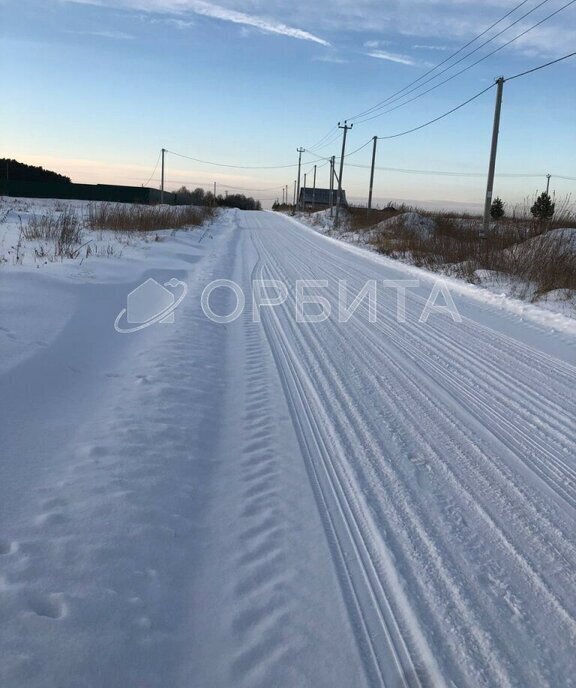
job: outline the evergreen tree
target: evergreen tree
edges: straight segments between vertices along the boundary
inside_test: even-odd
[[[496,220],[502,218],[505,214],[503,201],[497,196],[493,201],[491,205],[490,212],[491,217]]]
[[[553,203],[549,194],[543,191],[538,197],[531,208],[531,213],[535,218],[543,221],[551,219],[553,217],[555,210],[555,203]]]

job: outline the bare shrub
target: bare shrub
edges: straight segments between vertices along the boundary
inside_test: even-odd
[[[81,242],[82,225],[76,211],[70,207],[65,207],[60,213],[48,213],[40,215],[34,215],[29,218],[26,225],[23,225],[22,232],[25,239],[30,240],[41,240],[53,242],[55,246],[55,257],[76,257],[78,248]]]
[[[494,225],[485,239],[480,238],[481,220],[472,218],[455,218],[451,215],[427,214],[434,219],[434,229],[430,232],[421,231],[406,221],[405,216],[399,216],[395,222],[389,224],[372,242],[376,249],[380,252],[430,270],[447,273],[472,282],[479,282],[477,270],[487,270],[524,281],[526,294],[530,291],[535,299],[549,291],[559,289],[576,290],[576,234],[568,230],[542,231],[541,223],[505,218]]]

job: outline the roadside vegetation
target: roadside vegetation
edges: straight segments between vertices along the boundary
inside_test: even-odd
[[[200,226],[207,220],[212,218],[214,214],[213,208],[206,206],[192,206],[188,205],[178,206],[150,206],[144,205],[101,203],[88,204],[85,220],[85,226],[93,230],[105,230],[127,232],[149,232],[170,229],[190,228]]]
[[[22,264],[26,255],[32,256],[36,264],[47,263],[67,259],[120,256],[125,246],[134,245],[139,240],[161,240],[160,230],[194,229],[214,218],[215,208],[205,206],[154,206],[113,203],[96,203],[82,204],[72,201],[44,202],[40,208],[30,199],[0,199],[0,263]]]
[[[482,217],[473,214],[450,212],[435,212],[399,205],[369,211],[364,207],[350,207],[343,210],[341,226],[336,230],[328,210],[304,213],[305,219],[325,233],[338,236],[347,241],[366,245],[387,256],[433,271],[463,279],[472,283],[500,288],[517,297],[535,301],[548,296],[576,303],[576,215],[570,196],[556,201],[544,193],[508,211],[502,199],[496,198],[492,204],[490,228],[485,237],[482,233]],[[291,206],[276,206],[278,211],[291,212]]]

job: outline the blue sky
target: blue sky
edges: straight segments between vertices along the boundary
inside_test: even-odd
[[[293,165],[297,160],[296,147],[312,148],[337,123],[378,103],[423,74],[517,5],[519,1],[423,0],[335,0],[327,2],[260,0],[222,0],[218,3],[190,0],[0,0],[0,55],[3,102],[0,111],[0,157],[12,157],[67,173],[77,182],[146,183],[162,147],[204,160],[241,165]],[[526,77],[505,83],[497,172],[543,175],[539,178],[498,177],[495,192],[514,204],[543,187],[545,173],[576,177],[576,57]],[[368,122],[357,122],[349,134],[349,152],[376,135],[390,135],[418,125],[455,106],[492,83],[500,75],[509,76],[574,51],[576,3],[493,56],[425,96]],[[484,174],[487,168],[495,93],[493,88],[466,107],[438,123],[407,136],[379,142],[377,164],[384,167]],[[238,170],[202,164],[166,155],[166,187],[210,185],[216,180],[219,189],[240,187],[265,200],[280,196],[283,183],[292,187],[296,169]],[[422,175],[376,170],[375,198],[450,201],[468,203],[482,202],[485,178]],[[562,7],[569,0],[545,0],[542,6],[458,66],[462,68]],[[348,166],[343,183],[350,198],[366,199],[369,170]],[[466,52],[473,49],[543,1],[529,0]],[[552,188],[562,195],[576,192],[575,181],[553,179]],[[317,156],[339,155],[340,138],[326,146],[314,149]],[[347,160],[357,165],[368,165],[371,151],[369,146]],[[306,152],[304,171],[322,162]],[[318,170],[318,186],[327,185],[327,165]],[[426,87],[456,72],[456,67]]]

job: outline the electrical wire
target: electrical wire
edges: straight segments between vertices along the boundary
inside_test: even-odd
[[[544,64],[538,66],[515,75],[511,77],[506,77],[505,81],[509,81],[529,74],[544,68],[562,61],[571,57],[576,56],[576,52],[573,52],[562,57],[556,59]]]
[[[367,146],[374,140],[371,137],[368,141],[356,149],[344,155],[344,159],[350,157],[366,147]]]
[[[220,163],[198,159],[193,157],[177,153],[166,149],[166,152],[176,156],[204,164],[207,164],[222,167],[240,169],[284,169],[297,167],[297,164],[279,165],[256,166],[236,165]]]
[[[143,185],[143,186],[147,186],[148,184],[154,176],[156,172],[160,160],[161,154],[161,150],[158,156],[154,169],[152,173],[148,179]]]
[[[473,101],[494,87],[496,83],[494,83],[489,86],[457,106],[437,117],[423,124],[400,133],[386,136],[379,136],[378,140],[386,140],[403,136],[416,131],[420,130],[444,118]]]
[[[423,92],[418,94],[404,102],[369,117],[366,117],[356,122],[357,124],[365,122],[389,113],[412,102],[436,89],[477,65],[501,50],[539,26],[546,21],[576,2],[576,0],[570,0],[569,2],[522,32],[487,54],[435,85]],[[417,88],[423,86],[439,76],[447,70],[444,70]],[[447,68],[450,69],[461,61],[460,60]],[[400,97],[408,95],[411,91]]]
[[[376,170],[384,171],[411,174],[441,176],[466,177],[478,177],[485,178],[486,174],[482,172],[440,171],[434,170],[423,170],[375,166]],[[494,176],[512,178],[539,178],[547,176],[543,173],[537,174],[515,173],[498,173]],[[372,165],[362,164],[357,164],[349,163],[347,167],[352,167],[366,169],[370,169]],[[559,175],[550,175],[555,178]]]
[[[440,62],[432,67],[426,72],[416,79],[411,82],[401,89],[395,92],[382,101],[368,109],[348,118],[348,120],[355,120],[368,114],[381,105],[385,104],[394,97],[402,93],[432,73],[437,69],[448,62],[459,54],[496,26],[526,3],[529,0],[523,0],[499,19],[478,35]]]
[[[333,126],[326,134],[313,145],[309,147],[307,147],[307,150],[313,150],[319,148],[324,142],[324,141],[328,139],[337,128],[336,126]]]

